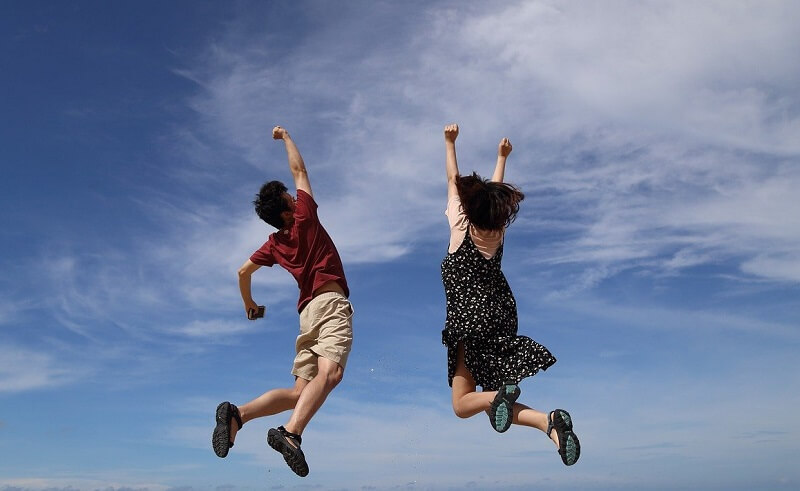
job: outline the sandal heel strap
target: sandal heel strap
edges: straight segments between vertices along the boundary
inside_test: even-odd
[[[231,412],[233,417],[236,421],[238,425],[238,429],[242,429],[243,423],[241,417],[240,412],[237,406],[236,406],[232,404],[230,405],[231,409]]]
[[[302,439],[301,435],[290,432],[283,427],[284,426],[279,426],[278,429],[284,436],[288,438],[292,438],[297,444],[299,447],[302,443]]]

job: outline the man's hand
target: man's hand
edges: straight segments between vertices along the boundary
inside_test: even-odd
[[[256,319],[255,315],[258,311],[259,307],[256,302],[252,301],[245,301],[245,309],[246,315],[249,320],[254,320]]]
[[[512,150],[512,146],[508,138],[503,138],[500,142],[498,148],[498,157],[506,157],[510,154]]]
[[[457,124],[450,124],[444,127],[445,141],[454,143],[459,133],[459,129]]]
[[[272,133],[273,139],[280,140],[285,139],[283,138],[288,137],[288,131],[284,128],[280,126],[275,126],[272,131]]]

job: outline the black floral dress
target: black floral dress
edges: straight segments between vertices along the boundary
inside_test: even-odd
[[[535,375],[540,369],[545,370],[557,361],[547,348],[526,336],[517,335],[518,324],[516,302],[501,268],[503,249],[502,242],[493,257],[486,259],[474,245],[468,227],[463,241],[455,253],[448,253],[442,262],[441,269],[447,304],[447,314],[445,328],[442,332],[442,341],[448,348],[448,382],[451,387],[456,367],[458,343],[463,343],[465,350],[465,364],[478,385],[485,390],[498,390],[507,380],[517,383],[524,378]]]

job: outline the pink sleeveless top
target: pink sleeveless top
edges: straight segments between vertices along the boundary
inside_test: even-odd
[[[504,230],[494,231],[490,231],[479,229],[471,225],[464,211],[458,196],[455,196],[449,200],[445,213],[448,219],[451,232],[448,252],[453,253],[457,250],[463,241],[468,227],[469,227],[471,237],[479,252],[487,259],[493,257],[503,240],[504,236]]]

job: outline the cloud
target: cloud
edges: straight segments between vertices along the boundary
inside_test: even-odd
[[[44,479],[4,478],[0,485],[34,489],[167,489],[191,477],[197,483],[255,482],[258,486],[297,486],[297,479],[264,443],[264,426],[284,422],[280,417],[245,427],[221,474],[208,444],[217,390],[242,400],[286,374],[292,332],[253,345],[241,311],[234,272],[270,231],[254,217],[248,201],[264,179],[288,179],[285,152],[267,133],[275,123],[289,127],[307,161],[321,216],[355,278],[377,288],[359,295],[362,333],[346,377],[303,436],[313,474],[302,485],[375,488],[591,489],[703,487],[797,481],[782,465],[795,452],[796,354],[789,349],[798,339],[789,290],[759,306],[759,296],[800,280],[798,208],[798,71],[795,3],[666,3],[612,2],[598,7],[551,1],[514,2],[442,2],[251,5],[194,58],[182,60],[175,73],[195,83],[195,93],[182,100],[192,112],[157,143],[159,179],[138,181],[134,207],[142,221],[99,241],[55,234],[19,277],[48,310],[0,350],[0,392],[8,395],[60,386],[93,375],[88,394],[113,384],[133,418],[121,428],[154,459],[166,445],[172,464],[157,469],[143,461],[121,470],[108,463],[59,477],[56,469],[30,467]],[[574,414],[585,447],[582,463],[565,471],[547,438],[532,429],[495,434],[481,415],[463,422],[452,415],[438,338],[421,333],[444,314],[422,287],[404,291],[405,266],[446,245],[442,125],[460,122],[459,159],[463,170],[490,173],[499,137],[509,136],[515,145],[506,175],[527,193],[522,212],[508,236],[517,281],[521,319],[542,294],[545,313],[567,327],[547,332],[561,361],[554,369],[523,384],[523,400],[541,408],[566,407]],[[612,278],[681,279],[710,264],[732,288],[699,297],[723,302],[700,306],[640,303],[597,288]],[[255,274],[256,299],[272,308],[274,325],[296,325],[294,279],[278,268]],[[2,333],[32,311],[19,292],[0,302]],[[207,372],[216,359],[250,369]],[[762,416],[742,430],[741,414]],[[150,397],[162,412],[152,421]],[[590,300],[595,293],[617,301]],[[707,442],[721,443],[711,454]]]
[[[566,474],[551,442],[538,430],[515,426],[501,436],[492,430],[483,414],[462,421],[451,412],[449,388],[428,380],[408,382],[402,379],[371,384],[353,377],[334,392],[303,434],[304,451],[312,469],[309,485],[332,483],[344,488],[367,486],[377,489],[392,489],[412,482],[424,489],[462,488],[472,481],[481,489],[511,489],[538,486],[561,489],[638,487],[645,483],[658,489],[674,487],[677,483],[693,488],[707,478],[707,469],[749,455],[735,472],[713,478],[715,483],[733,483],[744,476],[763,483],[769,474],[761,466],[782,452],[790,452],[796,446],[792,439],[791,409],[797,396],[779,388],[797,384],[797,370],[780,370],[767,379],[751,368],[758,365],[768,370],[796,365],[792,353],[754,353],[732,338],[704,350],[672,351],[667,347],[648,358],[648,363],[631,366],[623,361],[588,355],[581,366],[554,368],[523,383],[521,401],[539,409],[565,407],[572,413],[583,447],[583,460]],[[291,485],[294,478],[279,456],[264,444],[264,428],[284,423],[286,414],[249,422],[238,436],[227,465],[266,466],[273,484]],[[208,439],[212,401],[205,402],[206,413],[188,414],[181,408],[199,406],[195,403],[174,405],[180,417],[167,432],[175,443],[209,451]],[[743,435],[738,414],[762,411],[770,407],[771,418],[756,419]],[[724,443],[710,455],[701,443],[712,438]],[[695,371],[694,357],[703,357],[710,369]],[[354,397],[355,383],[368,397]],[[620,418],[626,419],[626,431],[618,431]],[[750,461],[756,448],[758,462]],[[391,394],[386,394],[386,386],[394,387]],[[653,468],[664,472],[654,476]],[[589,364],[596,370],[584,371]],[[674,472],[681,469],[677,482]],[[751,397],[740,397],[745,390]]]
[[[48,353],[31,350],[11,345],[0,347],[0,359],[4,360],[0,368],[0,393],[10,393],[44,388],[61,385],[70,382],[80,375],[81,370],[68,367]]]
[[[133,485],[121,484],[119,479],[97,479],[68,477],[70,478],[22,478],[0,479],[0,484],[2,491],[67,491],[96,490],[101,489],[105,491],[168,491],[169,486],[151,483],[138,483]]]
[[[628,164],[632,175],[626,175],[625,166],[606,166],[598,168],[581,180],[573,176],[561,180],[558,171],[536,187],[544,191],[559,187],[561,182],[569,182],[563,196],[548,195],[546,207],[568,207],[567,199],[590,204],[578,211],[570,220],[582,230],[575,238],[546,244],[535,254],[535,261],[554,264],[570,262],[587,264],[587,268],[602,267],[620,270],[632,267],[646,267],[657,271],[677,271],[702,264],[720,264],[730,260],[741,261],[742,272],[775,280],[797,282],[797,244],[800,239],[800,228],[796,215],[787,211],[800,206],[800,199],[786,191],[800,180],[800,170],[780,168],[774,174],[758,161],[735,157],[727,159],[725,153],[704,152],[707,162],[696,168],[680,168],[681,159],[676,157],[677,166],[648,151]],[[772,257],[775,268],[752,260],[761,257]],[[652,168],[663,163],[667,172]]]
[[[744,272],[778,280],[798,281],[796,248],[800,235],[795,214],[786,212],[799,206],[798,197],[788,192],[800,177],[797,160],[800,131],[800,99],[796,90],[798,70],[779,61],[800,43],[784,15],[798,6],[783,3],[766,10],[751,4],[725,5],[710,2],[699,6],[679,4],[650,5],[618,2],[600,9],[555,2],[530,2],[467,21],[459,39],[481,60],[494,55],[501,72],[509,74],[513,93],[524,93],[523,82],[535,95],[537,88],[553,100],[518,106],[542,108],[542,117],[535,113],[527,131],[541,147],[540,171],[521,181],[526,189],[546,193],[547,207],[572,210],[582,231],[575,237],[538,252],[544,262],[582,262],[589,271],[651,265],[674,270],[682,262],[673,256],[694,259],[681,267],[736,258],[770,257],[776,264],[744,259],[742,268]],[[554,154],[550,149],[572,147]]]
[[[800,281],[800,254],[792,254],[794,255],[768,256],[758,256],[743,263],[741,268],[744,272],[777,280],[782,280],[793,283]]]
[[[558,2],[498,3],[495,9],[452,8],[446,4],[426,6],[420,16],[428,22],[403,22],[391,27],[379,42],[365,43],[369,25],[381,25],[394,14],[390,6],[366,10],[364,22],[350,29],[320,29],[297,44],[270,43],[256,35],[244,46],[223,41],[210,46],[204,62],[179,72],[201,86],[190,105],[202,116],[199,125],[184,129],[184,134],[209,136],[224,149],[235,149],[246,164],[280,177],[286,174],[282,150],[266,136],[272,125],[280,122],[292,130],[306,159],[325,221],[347,263],[392,261],[441,235],[443,193],[441,127],[454,119],[463,125],[458,151],[462,169],[490,173],[496,141],[507,133],[515,143],[507,174],[533,196],[543,195],[537,228],[545,234],[571,227],[577,232],[535,252],[544,263],[584,263],[587,289],[599,283],[597,270],[612,275],[636,265],[674,273],[691,266],[737,258],[744,273],[796,282],[796,254],[789,248],[800,239],[800,226],[788,211],[800,204],[790,190],[800,176],[797,164],[800,100],[795,88],[798,70],[784,63],[800,42],[789,19],[797,6],[781,3],[765,10],[748,4],[659,5],[619,2],[598,9]],[[235,30],[226,39],[241,41],[245,36]],[[754,257],[768,257],[777,265],[770,267]]]
[[[556,2],[499,2],[492,8],[424,3],[410,15],[403,6],[381,5],[350,16],[349,6],[335,13],[337,20],[309,33],[301,42],[277,41],[242,18],[227,25],[229,30],[174,73],[196,83],[196,92],[185,100],[196,117],[173,127],[174,134],[160,142],[165,159],[163,186],[144,183],[134,202],[154,226],[131,238],[125,251],[111,244],[53,239],[40,284],[60,326],[102,349],[105,357],[136,356],[118,341],[124,337],[150,345],[168,340],[187,349],[227,340],[223,334],[246,330],[222,314],[239,304],[235,271],[271,231],[252,214],[248,200],[264,179],[289,177],[283,145],[268,138],[273,124],[288,126],[307,162],[324,225],[335,239],[348,269],[395,261],[446,241],[442,127],[449,121],[460,122],[459,159],[462,169],[490,173],[499,137],[509,135],[515,145],[506,175],[528,195],[511,237],[545,237],[524,250],[529,263],[550,282],[550,299],[573,297],[633,268],[652,275],[680,275],[688,269],[710,264],[738,264],[740,276],[795,283],[800,281],[800,235],[798,184],[796,66],[784,63],[798,42],[791,19],[793,3],[760,10],[750,6],[614,3],[601,9]],[[294,324],[295,281],[283,271],[264,270],[254,275],[256,296]],[[0,306],[0,324],[20,314],[6,303]],[[44,374],[52,362],[39,360]]]
[[[724,333],[742,333],[756,335],[765,339],[792,342],[800,339],[800,330],[793,322],[783,322],[760,318],[755,314],[736,312],[729,309],[722,310],[681,308],[644,304],[629,305],[584,298],[580,299],[574,298],[568,305],[571,311],[592,315],[600,323],[602,319],[610,325],[648,330],[654,329],[672,331],[687,329],[695,333],[702,332],[711,338]]]
[[[495,59],[515,81],[526,81],[543,86],[558,99],[558,107],[567,113],[564,117],[589,116],[589,125],[601,118],[699,136],[703,141],[757,150],[797,152],[798,121],[796,81],[800,70],[785,63],[800,43],[787,16],[798,11],[798,6],[787,2],[773,4],[768,8],[743,2],[734,6],[723,2],[707,2],[701,5],[673,3],[657,5],[623,1],[588,8],[563,2],[522,2],[469,20],[459,32],[458,41],[467,46],[476,58]]]
[[[34,303],[30,300],[14,300],[10,298],[5,298],[0,301],[0,326],[11,325],[19,320],[23,312],[31,308]]]
[[[205,320],[196,320],[191,322],[174,328],[171,332],[192,338],[202,342],[218,344],[221,343],[232,342],[243,335],[257,333],[263,336],[265,329],[261,329],[255,330],[252,324],[239,321],[233,321],[222,319],[209,319]]]

